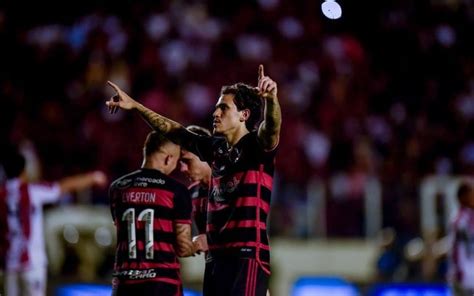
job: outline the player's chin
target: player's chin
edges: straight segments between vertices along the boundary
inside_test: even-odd
[[[214,126],[213,130],[213,134],[218,135],[222,134],[222,130],[217,126]]]

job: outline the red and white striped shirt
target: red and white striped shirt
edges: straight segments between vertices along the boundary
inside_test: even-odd
[[[452,225],[451,231],[452,245],[450,257],[450,268],[448,274],[449,279],[453,282],[457,283],[465,289],[474,289],[474,209],[464,207],[460,209],[458,214]]]
[[[22,271],[27,270],[33,267],[47,266],[47,260],[45,248],[43,225],[43,204],[56,202],[59,198],[61,194],[60,186],[56,183],[50,184],[43,184],[25,183],[16,178],[7,181],[5,186],[6,192],[7,218],[8,224],[6,237],[7,236],[9,242],[9,246],[6,253],[6,271]]]

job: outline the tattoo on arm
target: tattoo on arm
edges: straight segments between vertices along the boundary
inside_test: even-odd
[[[142,117],[154,130],[163,134],[169,139],[175,143],[184,147],[185,148],[190,149],[195,140],[197,135],[189,131],[183,126],[179,123],[172,120],[159,114],[140,104],[137,109]]]
[[[196,252],[195,251],[194,245],[191,239],[191,225],[187,224],[182,224],[176,223],[175,225],[176,237],[176,252],[178,256],[183,257],[187,257],[192,255]]]
[[[140,104],[137,109],[146,122],[154,129],[164,134],[167,134],[172,131],[178,129],[184,128],[182,125],[172,120],[160,115],[159,114]]]
[[[281,111],[279,103],[277,99],[272,100],[265,100],[264,120],[261,124],[258,131],[258,137],[262,144],[264,149],[269,150],[274,149],[277,145],[279,140],[279,136],[280,132],[282,119],[281,118]]]

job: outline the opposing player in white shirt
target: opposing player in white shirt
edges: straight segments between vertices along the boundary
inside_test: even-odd
[[[7,217],[6,238],[7,245],[2,248],[6,250],[5,259],[5,281],[6,295],[13,296],[23,295],[34,296],[42,296],[46,294],[47,272],[47,259],[45,249],[43,226],[43,205],[45,204],[57,202],[62,194],[79,190],[95,185],[106,186],[107,180],[105,174],[99,171],[68,177],[53,183],[29,183],[26,176],[25,165],[25,158],[17,152],[3,160],[3,165],[7,180],[0,193],[0,201],[6,205]]]
[[[457,194],[460,206],[459,211],[451,227],[449,234],[452,242],[452,246],[449,258],[449,266],[448,277],[454,289],[455,295],[474,295],[474,189],[473,184],[464,181],[460,186]]]

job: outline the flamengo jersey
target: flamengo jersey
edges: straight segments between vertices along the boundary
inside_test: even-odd
[[[197,229],[199,234],[206,234],[207,208],[207,204],[209,189],[207,185],[204,185],[199,182],[195,182],[189,186],[189,190],[191,195],[192,201],[192,217],[195,222]]]
[[[43,267],[47,265],[43,228],[43,205],[49,203],[57,202],[61,194],[60,186],[57,184],[48,185],[44,184],[30,184],[21,182],[19,179],[11,179],[6,182],[5,191],[8,227],[7,236],[9,243],[6,255],[6,271],[25,271],[31,268]]]
[[[448,274],[451,280],[459,284],[466,289],[474,289],[474,209],[462,207],[460,210],[452,226],[451,233],[453,241],[451,253],[451,260],[450,269]]]
[[[179,271],[180,265],[175,252],[176,234],[174,230],[174,223],[191,224],[191,199],[185,186],[156,170],[143,168],[118,179],[111,184],[109,191],[112,215],[117,231],[117,244],[114,271],[114,285],[121,284],[128,284],[157,281],[180,285],[181,281]]]
[[[269,212],[274,171],[275,151],[267,152],[262,149],[257,139],[257,132],[251,132],[240,139],[238,143],[229,150],[224,138],[196,136],[195,146],[189,149],[211,165],[212,171],[211,185],[208,203],[207,228],[209,251],[207,255],[207,260],[212,260],[220,256],[235,256],[247,258],[255,258],[266,272],[269,273],[270,251],[267,232],[267,217]]]

